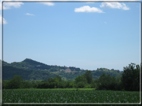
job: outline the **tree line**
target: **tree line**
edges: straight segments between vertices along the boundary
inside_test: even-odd
[[[98,90],[122,90],[135,91],[139,91],[140,89],[140,65],[137,65],[133,63],[132,63],[125,67],[124,68],[122,75],[123,76],[118,77],[114,77],[109,75],[110,74],[102,74],[99,78],[95,80],[93,79],[91,71],[87,70],[84,74],[77,77],[73,80],[64,80],[59,76],[57,75],[56,77],[47,79],[48,80],[37,81],[33,80],[31,81],[27,80],[23,80],[20,76],[14,76],[12,79],[8,80],[4,80],[3,83],[3,89],[11,89],[28,88],[94,88]]]

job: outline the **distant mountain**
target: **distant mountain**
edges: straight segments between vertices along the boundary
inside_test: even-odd
[[[14,75],[18,75],[22,77],[23,79],[28,80],[45,80],[49,78],[55,77],[57,75],[61,76],[63,79],[68,80],[72,80],[76,78],[76,77],[85,73],[87,71],[82,69],[74,67],[59,66],[53,65],[47,65],[43,63],[35,61],[35,60],[30,59],[26,58],[26,59],[20,62],[6,63],[8,62],[3,61],[2,68],[3,69],[2,72],[3,80],[11,79]],[[98,77],[104,73],[109,74],[112,76],[120,76],[122,72],[121,72],[118,70],[111,69],[111,70],[104,68],[98,68],[97,70],[93,70],[92,73],[93,78],[95,79],[100,78]]]
[[[14,62],[10,64],[15,67],[27,69],[34,70],[47,70],[51,68],[51,66],[50,65],[46,65],[46,64],[35,61],[31,59],[26,58],[26,59],[21,62]]]

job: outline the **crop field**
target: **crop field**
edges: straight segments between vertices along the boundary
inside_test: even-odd
[[[139,103],[140,101],[140,96],[139,92],[118,91],[100,91],[88,89],[86,90],[81,89],[77,90],[73,89],[14,89],[12,90],[8,89],[4,89],[3,92],[3,103]]]

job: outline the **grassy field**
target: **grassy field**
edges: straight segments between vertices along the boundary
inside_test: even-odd
[[[81,89],[77,90],[72,88],[67,88],[69,89],[14,89],[12,90],[8,89],[4,89],[3,92],[3,103],[138,103],[140,102],[139,93],[139,92],[118,91],[99,91],[92,89],[89,88],[85,89]]]

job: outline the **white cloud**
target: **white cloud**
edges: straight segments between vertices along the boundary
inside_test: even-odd
[[[54,3],[52,2],[40,2],[43,4],[49,6],[54,6]]]
[[[86,6],[81,6],[83,7],[75,8],[75,10],[73,11],[78,12],[92,12],[103,13],[103,11],[98,8],[94,7]]]
[[[7,24],[7,22],[1,15],[0,18],[0,24]],[[3,21],[3,22],[2,23],[2,21]]]
[[[128,10],[129,10],[129,7],[126,6],[126,4],[117,2],[104,2],[99,6],[101,7],[105,7],[117,9]]]
[[[21,2],[15,2],[9,1],[11,2],[3,2],[3,9],[11,9],[13,6],[13,8],[17,8],[21,7],[21,5],[25,4]],[[1,7],[1,9],[2,9],[2,8]]]
[[[34,16],[34,14],[28,13],[27,13],[24,15],[30,16]]]

